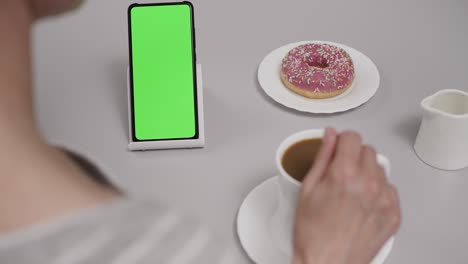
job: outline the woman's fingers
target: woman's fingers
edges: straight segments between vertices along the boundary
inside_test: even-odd
[[[303,188],[305,192],[310,191],[317,182],[322,178],[326,171],[332,159],[335,149],[337,138],[337,132],[332,128],[326,128],[324,136],[322,140],[322,144],[320,149],[316,156],[310,169],[307,175],[303,181]]]
[[[361,168],[366,172],[363,175],[372,177],[371,181],[372,180],[384,183],[387,183],[387,181],[384,170],[383,169],[380,165],[377,160],[377,153],[375,149],[371,146],[367,145],[364,145],[361,151],[360,164]]]
[[[349,163],[359,163],[360,154],[362,146],[362,140],[361,136],[357,133],[352,131],[347,131],[340,134],[337,142],[336,153],[334,161],[338,163],[344,164]]]

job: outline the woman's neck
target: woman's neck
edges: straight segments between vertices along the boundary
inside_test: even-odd
[[[18,229],[42,221],[46,221],[61,215],[83,209],[114,198],[120,195],[116,190],[98,184],[61,152],[50,146],[41,139],[35,122],[32,101],[31,47],[30,40],[32,17],[29,7],[25,0],[2,0],[0,9],[0,182],[0,233]]]
[[[4,0],[0,9],[0,95],[0,137],[25,136],[34,136],[29,133],[36,133],[34,120],[32,99],[31,60],[30,34],[32,21],[28,6],[23,0]],[[18,131],[23,131],[28,133],[28,135],[17,135]]]

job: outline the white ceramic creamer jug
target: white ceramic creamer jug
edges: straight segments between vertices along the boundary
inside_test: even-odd
[[[448,90],[442,90],[422,100],[421,105],[423,109],[423,116],[419,131],[415,142],[414,149],[421,160],[434,167],[445,170],[454,170],[461,169],[468,166],[468,93],[460,90],[446,89]]]

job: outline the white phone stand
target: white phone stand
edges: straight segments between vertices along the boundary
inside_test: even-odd
[[[198,138],[194,139],[170,140],[142,141],[135,141],[132,134],[133,130],[131,102],[131,97],[130,74],[129,67],[127,70],[127,80],[128,102],[129,140],[128,149],[132,151],[143,150],[167,149],[188,148],[201,148],[205,146],[204,123],[203,95],[202,69],[201,64],[196,64],[197,84],[197,95],[198,117]]]

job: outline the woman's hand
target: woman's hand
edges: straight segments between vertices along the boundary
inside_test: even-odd
[[[398,230],[400,223],[400,211],[398,194],[394,186],[388,183],[383,169],[377,162],[375,150],[371,147],[362,144],[360,135],[353,132],[345,132],[338,136],[333,129],[327,129],[322,146],[309,173],[304,180],[298,203],[294,234],[294,264],[368,264],[388,239]]]

